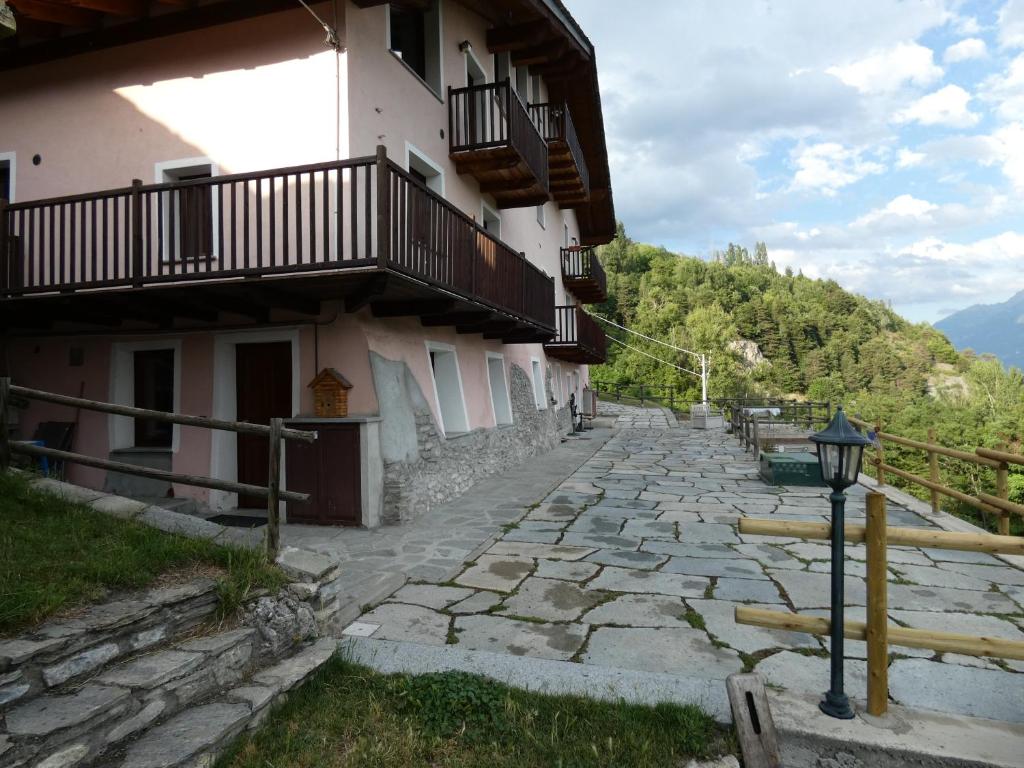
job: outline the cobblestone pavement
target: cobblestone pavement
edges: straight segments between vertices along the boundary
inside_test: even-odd
[[[618,433],[544,498],[525,509],[512,499],[499,507],[507,522],[504,534],[449,581],[410,583],[359,620],[379,626],[372,638],[470,649],[715,680],[744,669],[757,669],[770,685],[797,691],[823,691],[828,681],[827,642],[808,635],[736,625],[732,613],[739,603],[824,616],[829,606],[829,549],[825,543],[738,534],[736,522],[740,516],[827,522],[828,501],[821,489],[768,486],[758,479],[755,461],[724,431],[690,430],[688,426],[668,427],[663,411],[602,403],[602,413],[617,416]],[[895,547],[890,548],[890,619],[900,625],[1024,640],[1024,572],[987,554]],[[906,706],[1024,723],[1024,662],[988,660],[893,646],[889,675],[891,698]],[[864,621],[864,546],[847,547],[847,615]],[[846,687],[853,698],[865,698],[865,643],[847,640]],[[890,525],[932,527],[931,521],[903,506],[889,502]],[[850,520],[864,520],[865,488],[851,488],[847,509]],[[473,499],[465,501],[465,517],[474,517]]]

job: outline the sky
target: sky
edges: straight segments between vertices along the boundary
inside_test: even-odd
[[[833,278],[846,288],[888,302],[910,320],[933,322],[972,304],[1003,302],[1024,286],[1024,0],[685,0],[564,0],[596,47],[616,212],[632,239],[703,257],[733,241],[751,249],[761,239],[780,270],[788,266],[811,277]]]

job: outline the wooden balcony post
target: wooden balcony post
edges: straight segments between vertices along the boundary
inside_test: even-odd
[[[380,269],[386,269],[390,256],[390,172],[388,168],[386,146],[377,144],[376,151],[377,211],[377,262]],[[370,199],[365,204],[370,206]],[[355,194],[354,188],[351,194]]]
[[[939,476],[938,453],[930,450],[927,452],[929,464],[929,476],[931,481],[937,484],[939,481]],[[938,513],[940,509],[940,501],[939,492],[933,488],[930,495],[931,499],[931,506],[933,513]],[[934,428],[929,428],[927,434],[927,441],[929,445],[934,444],[936,439],[936,432]]]
[[[996,471],[996,495],[1003,500],[1009,500],[1008,463],[1002,461]],[[1004,510],[1000,514],[998,521],[998,534],[1007,536],[1010,535],[1010,513]]]
[[[887,556],[886,497],[879,493],[869,493],[867,497],[867,512],[865,541],[867,550],[866,578],[867,582],[867,607],[866,626],[868,685],[868,713],[874,716],[882,716],[887,710],[888,686],[887,668],[888,664],[887,635],[888,626],[887,609]]]
[[[520,254],[521,260],[520,264],[522,278],[521,276],[522,294],[521,305],[517,308],[520,313],[527,316],[527,282],[528,278],[527,269],[527,260],[526,253],[521,251]]]
[[[141,187],[143,182],[139,179],[132,179],[130,200],[132,244],[131,250],[132,280],[134,286],[141,287],[144,281],[143,267],[142,206]]]

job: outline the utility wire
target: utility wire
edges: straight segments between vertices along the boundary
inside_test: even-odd
[[[666,342],[650,337],[618,324],[610,320],[599,315],[590,313],[592,317],[602,321],[627,332],[677,351],[680,351],[694,356],[700,358],[702,354],[670,344]]]
[[[666,361],[642,350],[627,344],[611,336],[607,337],[619,345],[646,356],[656,361],[672,367],[689,374],[700,378],[701,374],[691,370],[687,369],[668,361]]]
[[[341,52],[341,45],[336,30],[323,21],[319,15],[303,0],[297,0],[315,19],[322,27],[326,34],[325,44],[332,48],[337,52]]]

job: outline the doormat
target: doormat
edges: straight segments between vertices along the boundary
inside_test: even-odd
[[[208,521],[218,524],[231,527],[254,528],[266,525],[267,521],[265,518],[241,515],[221,514],[208,518]]]

